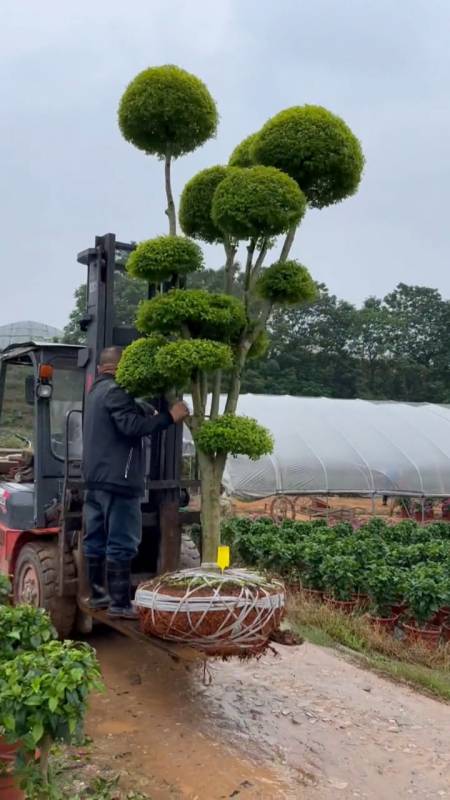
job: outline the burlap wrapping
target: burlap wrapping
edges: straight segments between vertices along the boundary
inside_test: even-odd
[[[278,628],[283,617],[285,602],[285,590],[282,583],[243,570],[229,569],[222,575],[219,570],[196,568],[158,577],[141,585],[137,590],[135,603],[139,611],[141,629],[148,635],[187,644],[202,651],[208,655],[226,656],[235,655],[242,657],[257,655],[266,649],[270,635]]]

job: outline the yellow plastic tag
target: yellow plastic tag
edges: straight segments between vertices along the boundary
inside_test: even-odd
[[[217,556],[217,566],[223,571],[230,566],[230,548],[227,546],[219,546]]]

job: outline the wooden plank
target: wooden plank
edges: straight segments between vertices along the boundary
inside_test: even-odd
[[[201,653],[193,648],[153,637],[147,635],[141,632],[138,622],[133,620],[117,619],[108,616],[106,611],[102,610],[95,610],[83,604],[80,608],[82,612],[87,614],[100,623],[108,625],[122,634],[144,645],[154,647],[164,652],[176,661],[182,661],[190,663],[198,663],[204,660],[205,656]]]

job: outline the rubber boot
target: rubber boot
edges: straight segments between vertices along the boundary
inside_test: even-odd
[[[137,619],[138,615],[131,603],[130,592],[130,562],[107,562],[107,577],[109,592],[111,600],[108,610],[108,616],[129,619]]]
[[[110,603],[110,598],[105,587],[105,563],[104,559],[97,557],[92,557],[86,556],[85,559],[88,578],[90,589],[90,595],[89,606],[94,609],[107,609]]]

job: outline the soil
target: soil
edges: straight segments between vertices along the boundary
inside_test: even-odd
[[[201,667],[176,664],[162,652],[133,642],[112,631],[100,628],[91,639],[98,651],[108,691],[93,698],[86,731],[94,740],[94,761],[120,772],[123,788],[143,792],[154,800],[218,800],[226,797],[241,800],[331,800],[353,798],[364,800],[388,800],[450,798],[450,756],[448,744],[450,725],[450,707],[363,670],[331,651],[306,644],[296,647],[274,646],[278,653],[249,663],[211,661],[207,674],[213,682],[205,686]]]

